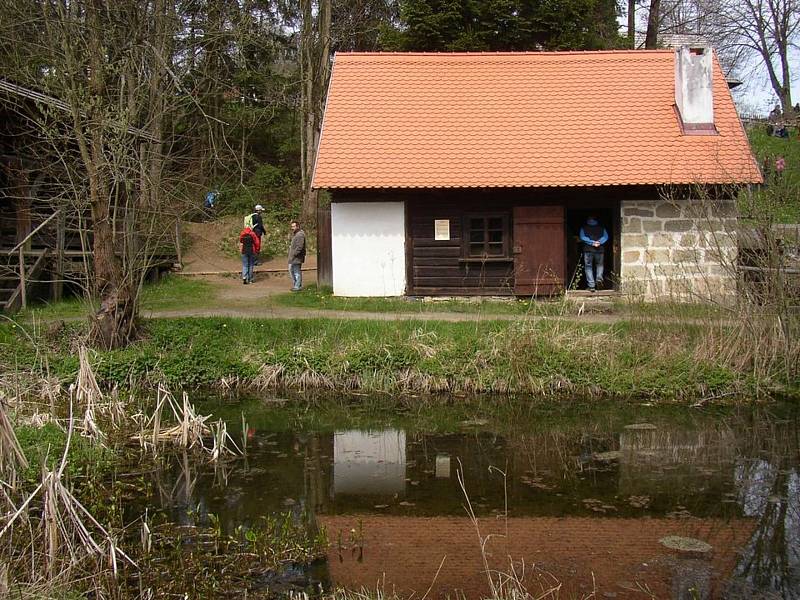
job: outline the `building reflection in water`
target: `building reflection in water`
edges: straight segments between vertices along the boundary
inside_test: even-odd
[[[492,534],[486,548],[491,569],[509,569],[509,559],[524,563],[536,591],[543,581],[560,581],[564,597],[582,597],[596,588],[598,597],[646,597],[646,589],[657,598],[800,598],[800,488],[796,424],[750,435],[720,422],[707,422],[693,429],[662,423],[656,427],[612,428],[593,423],[574,428],[503,436],[485,432],[442,434],[408,433],[400,430],[265,434],[253,442],[248,468],[235,467],[224,489],[212,469],[197,464],[193,473],[183,455],[171,471],[161,473],[158,487],[163,503],[175,506],[174,518],[183,523],[210,510],[232,528],[264,514],[306,507],[326,529],[331,540],[359,537],[357,554],[332,549],[328,564],[332,583],[357,589],[381,581],[398,592],[423,594],[436,576],[430,598],[461,591],[471,598],[486,591],[486,577],[474,525],[466,518],[454,471],[461,464],[483,535]],[[699,538],[714,548],[706,557],[666,551],[659,540],[668,534]],[[490,471],[492,466],[504,469],[505,480]],[[510,517],[503,519],[506,494]],[[784,440],[766,447],[761,440]]]
[[[406,431],[390,429],[385,431],[369,432],[355,430],[335,432],[333,442],[334,481],[333,490],[334,494],[404,494],[406,485]]]

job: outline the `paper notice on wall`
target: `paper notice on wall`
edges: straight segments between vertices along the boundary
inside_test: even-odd
[[[448,219],[444,219],[440,220],[438,218],[435,222],[435,240],[450,240],[450,222]]]

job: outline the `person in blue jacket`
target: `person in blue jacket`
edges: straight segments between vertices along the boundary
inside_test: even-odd
[[[584,266],[587,283],[588,288],[590,292],[595,292],[596,287],[603,288],[604,264],[604,247],[609,238],[607,231],[598,221],[594,216],[589,216],[586,222],[580,230],[579,237],[583,244],[583,250]]]

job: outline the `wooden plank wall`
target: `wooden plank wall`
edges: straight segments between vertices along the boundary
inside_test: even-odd
[[[462,260],[462,222],[465,215],[472,212],[482,212],[489,211],[508,214],[510,224],[510,207],[503,198],[491,203],[491,209],[479,199],[445,199],[434,203],[423,198],[409,201],[407,205],[407,240],[410,250],[407,254],[410,264],[408,271],[409,294],[418,295],[513,295],[513,257],[504,262],[496,261],[468,262]],[[450,240],[434,240],[434,223],[435,219],[448,219],[450,223]]]

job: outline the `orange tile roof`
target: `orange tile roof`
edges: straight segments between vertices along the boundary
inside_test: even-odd
[[[719,135],[682,135],[674,107],[674,51],[670,50],[536,53],[339,53],[335,58],[313,182],[314,188],[390,188],[521,187],[753,182],[762,181],[719,65],[714,59],[713,86],[715,122]]]

